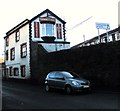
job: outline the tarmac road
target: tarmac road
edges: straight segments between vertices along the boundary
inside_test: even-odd
[[[3,81],[2,86],[2,109],[120,109],[120,102],[119,97],[120,92],[116,91],[98,90],[93,90],[92,93],[88,94],[86,93],[75,93],[71,95],[67,95],[63,92],[62,91],[58,91],[48,92],[50,93],[45,92],[44,88],[39,86],[40,85],[35,85],[22,82],[10,81]]]

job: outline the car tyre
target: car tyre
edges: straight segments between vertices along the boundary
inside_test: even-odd
[[[72,88],[70,86],[66,86],[65,90],[68,95],[72,93]]]
[[[45,87],[46,92],[49,92],[50,90],[50,88],[48,84],[46,84]]]

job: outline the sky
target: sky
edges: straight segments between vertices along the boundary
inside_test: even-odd
[[[7,31],[8,31],[21,22],[26,19],[30,19],[37,15],[46,9],[48,9],[52,11],[54,13],[61,18],[66,21],[66,35],[67,41],[71,43],[71,46],[73,46],[84,41],[83,34],[85,38],[85,40],[88,40],[98,35],[95,25],[96,22],[105,23],[109,23],[110,27],[110,31],[111,30],[118,27],[118,1],[120,0],[1,0],[0,3],[0,57],[3,56],[4,56],[4,39],[3,39]],[[103,30],[100,30],[100,34],[104,33],[107,31]]]

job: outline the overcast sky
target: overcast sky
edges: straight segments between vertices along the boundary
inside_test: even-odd
[[[97,30],[95,26],[95,23],[98,22],[105,23],[109,23],[110,25],[111,30],[117,27],[118,25],[118,1],[120,0],[1,0],[0,3],[0,50],[0,58],[3,53],[4,45],[4,41],[3,37],[5,36],[5,33],[18,24],[27,18],[30,19],[32,18],[43,11],[48,8],[49,9],[54,13],[67,22],[66,27],[67,32],[66,33],[67,41],[71,42],[71,46],[72,46],[81,42],[83,42],[83,35],[85,35],[85,40],[95,37],[93,36],[97,36]],[[89,18],[90,16],[90,19],[80,25],[79,25],[75,28],[71,30],[68,29],[70,29],[76,25]],[[101,33],[107,32],[104,30],[100,30],[100,34]]]

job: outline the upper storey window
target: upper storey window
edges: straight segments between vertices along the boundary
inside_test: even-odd
[[[15,59],[15,48],[13,48],[10,50],[11,60],[13,60]]]
[[[25,58],[27,55],[27,43],[23,43],[21,46],[21,58]]]
[[[45,23],[47,24],[43,23],[42,26],[42,36],[54,36],[54,24]]]
[[[9,37],[6,37],[6,46],[9,46]]]
[[[20,39],[20,32],[21,31],[17,30],[15,36],[15,40],[17,43]]]
[[[40,18],[40,22],[42,25],[42,36],[54,36],[54,29],[55,19],[50,17],[42,17]]]

